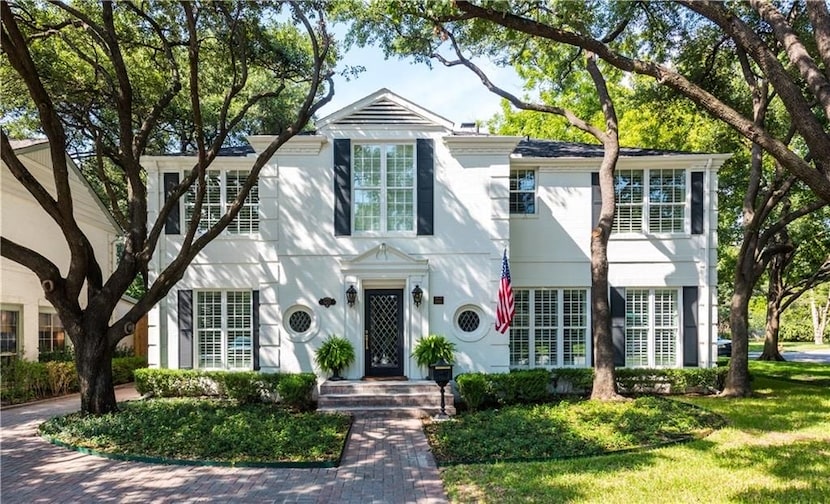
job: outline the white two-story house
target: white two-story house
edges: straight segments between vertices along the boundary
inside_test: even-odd
[[[455,371],[504,372],[514,368],[591,366],[592,358],[590,291],[590,238],[599,202],[597,175],[602,154],[599,146],[457,132],[450,121],[383,89],[316,122],[316,133],[293,137],[262,170],[257,187],[236,221],[198,256],[174,291],[155,307],[150,316],[149,357],[151,367],[255,370],[266,372],[316,371],[313,352],[330,333],[347,337],[357,349],[358,360],[342,374],[351,379],[378,376],[423,377],[410,354],[416,341],[429,334],[442,334],[457,345]],[[616,363],[622,367],[712,366],[716,355],[716,276],[717,170],[729,155],[623,149],[617,169],[617,218],[609,247],[611,298]],[[205,224],[220,214],[270,136],[252,136],[249,151],[238,149],[214,161],[210,172]],[[164,187],[174,184],[195,164],[191,156],[158,156],[145,161],[151,195],[151,219],[164,201]],[[495,310],[504,250],[509,257],[517,314],[505,335],[494,330]],[[175,256],[193,201],[186,197],[169,221],[150,274],[157,273]]]

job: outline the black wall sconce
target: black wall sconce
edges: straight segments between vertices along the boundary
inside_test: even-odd
[[[320,299],[319,298],[318,303],[321,305],[327,308],[331,306],[336,304],[336,299],[335,299],[331,297],[324,297]]]
[[[416,285],[414,289],[412,291],[413,300],[416,306],[420,306],[423,300],[423,290],[421,289],[419,285]]]
[[[346,296],[347,302],[350,307],[353,307],[356,301],[357,295],[357,291],[354,286],[355,285],[350,285],[350,286],[346,291]]]

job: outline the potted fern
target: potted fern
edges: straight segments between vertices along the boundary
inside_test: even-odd
[[[335,381],[345,379],[339,375],[341,371],[353,363],[355,359],[355,352],[352,343],[346,338],[332,334],[324,340],[323,344],[315,351],[315,361],[320,368],[324,371],[332,374],[330,379]]]
[[[455,349],[455,345],[442,335],[432,334],[422,338],[415,344],[412,355],[418,365],[428,369],[428,379],[432,379],[432,365],[442,359],[447,363],[452,364],[455,362],[454,355]]]

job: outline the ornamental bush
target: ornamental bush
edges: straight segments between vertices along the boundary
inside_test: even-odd
[[[77,392],[79,388],[78,378],[74,362],[58,360],[52,360],[44,362],[35,362],[16,358],[3,363],[0,372],[2,379],[0,387],[0,399],[7,404],[14,404]],[[112,358],[113,378],[113,384],[118,385],[133,381],[133,372],[137,369],[147,366],[146,358],[141,357]]]
[[[461,400],[469,410],[473,411],[496,405],[500,406],[551,401],[558,395],[579,395],[586,396],[590,394],[593,380],[593,368],[556,368],[550,369],[513,370],[509,373],[467,373],[456,376],[456,383]],[[658,369],[618,368],[616,372],[619,391],[625,394],[646,394],[651,395],[696,393],[709,394],[722,390],[728,369],[724,367],[710,368],[676,368]]]
[[[289,408],[299,410],[308,410],[313,402],[313,394],[316,384],[316,376],[312,373],[263,373],[251,371],[220,371],[157,369],[144,369],[136,372],[136,389],[143,395],[150,395],[158,397],[214,397],[233,400],[241,404],[257,403],[269,400],[279,402]]]

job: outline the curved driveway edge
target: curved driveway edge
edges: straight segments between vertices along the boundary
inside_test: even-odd
[[[447,502],[438,471],[418,419],[375,418],[355,419],[341,466],[337,468],[291,469],[178,466],[118,461],[79,453],[52,445],[37,435],[37,426],[49,417],[77,410],[79,399],[77,395],[4,410],[0,414],[0,499],[3,503],[90,502],[101,503],[116,502],[167,503],[194,502],[357,503],[401,503],[434,504]],[[117,389],[118,401],[139,397],[131,386]]]

